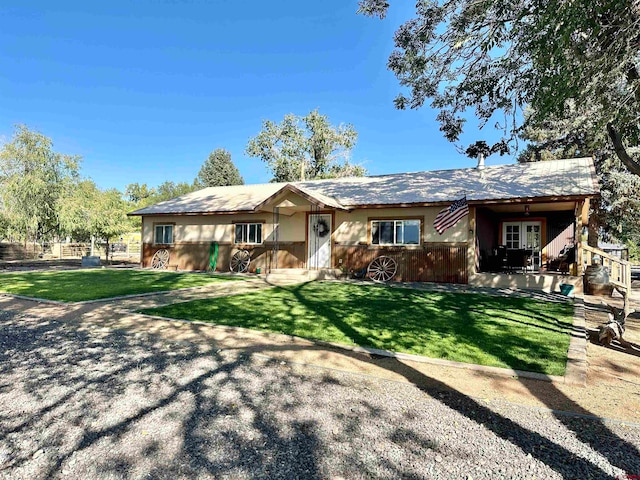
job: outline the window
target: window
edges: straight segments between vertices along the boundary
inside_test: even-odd
[[[235,225],[235,243],[262,244],[262,223],[239,223]]]
[[[372,239],[371,243],[375,245],[420,245],[420,220],[375,220],[371,222],[371,229]]]
[[[173,225],[155,225],[155,231],[154,244],[173,244]]]

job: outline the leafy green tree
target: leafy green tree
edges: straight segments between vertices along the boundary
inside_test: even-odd
[[[137,183],[128,184],[125,189],[125,198],[134,204],[137,204],[152,196],[155,192],[155,189],[149,188],[146,183],[141,184]]]
[[[333,126],[327,117],[315,110],[303,117],[287,114],[279,124],[269,120],[264,121],[261,132],[255,137],[250,139],[245,151],[249,156],[261,158],[273,173],[273,182],[286,182],[304,179],[331,178],[349,176],[361,176],[367,173],[363,167],[349,163],[350,154],[357,140],[357,133],[352,125]]]
[[[62,199],[61,218],[61,226],[64,232],[79,240],[87,240],[92,237],[104,240],[106,244],[106,256],[108,257],[110,239],[129,231],[130,227],[126,215],[128,204],[122,199],[122,195],[116,188],[103,191],[98,188],[92,180],[82,180]]]
[[[209,154],[207,159],[202,166],[193,184],[199,188],[217,186],[242,185],[244,181],[237,168],[232,161],[231,157],[231,153],[224,149],[218,148]]]
[[[155,192],[149,197],[151,201],[149,204],[157,203],[171,199],[197,190],[197,186],[184,182],[178,182],[166,181],[155,188]]]
[[[8,237],[9,231],[9,222],[1,208],[0,209],[0,240],[2,240]]]
[[[640,242],[640,177],[629,172],[616,156],[612,145],[608,140],[606,132],[593,132],[593,118],[588,115],[578,115],[569,111],[569,117],[547,122],[535,128],[529,125],[521,131],[521,137],[530,142],[517,158],[521,162],[538,161],[594,155],[602,195],[592,203],[592,213],[590,217],[590,234],[589,243],[595,246],[600,235],[608,240]]]
[[[0,151],[0,204],[11,234],[23,239],[25,243],[30,239],[35,241],[50,238],[58,234],[59,227],[60,201],[63,191],[77,180],[80,157],[53,152],[51,139],[22,125],[18,125],[10,142],[3,145]]]
[[[419,108],[428,100],[437,111],[441,129],[448,140],[457,142],[463,130],[467,110],[472,109],[482,126],[493,119],[499,119],[499,127],[503,134],[498,150],[503,151],[518,135],[523,122],[522,108],[530,106],[533,113],[524,120],[525,126],[538,127],[546,122],[567,118],[567,109],[574,109],[579,116],[593,116],[587,136],[606,135],[617,157],[630,172],[640,176],[640,157],[628,149],[640,143],[640,66],[640,3],[635,0],[544,1],[466,0],[425,0],[417,2],[416,15],[397,30],[394,39],[396,48],[389,57],[388,66],[406,90],[395,98],[397,108]],[[360,0],[360,13],[383,18],[390,6],[387,0]]]

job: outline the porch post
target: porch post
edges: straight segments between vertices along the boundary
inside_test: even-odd
[[[272,253],[272,258],[270,264],[269,273],[273,269],[278,269],[279,243],[279,207],[273,207],[273,229],[272,238],[273,242]]]
[[[477,235],[476,226],[476,207],[469,207],[468,223],[467,254],[467,269],[468,277],[478,272],[478,261],[479,261],[476,242]]]
[[[581,201],[576,202],[575,215],[575,228],[576,250],[576,275],[583,275],[583,260],[582,237],[582,230],[584,218],[583,212],[584,206],[584,200],[579,200]]]

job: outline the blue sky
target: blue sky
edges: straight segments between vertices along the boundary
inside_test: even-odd
[[[304,115],[317,107],[333,124],[352,123],[360,135],[351,161],[362,164],[373,174],[473,166],[475,162],[461,155],[440,134],[434,112],[426,106],[416,111],[395,111],[392,100],[400,90],[396,78],[385,68],[395,28],[412,15],[414,2],[395,0],[385,21],[356,15],[357,0],[245,2],[192,0],[39,2],[26,1],[3,2],[0,8],[0,140],[9,140],[16,124],[24,124],[53,138],[55,151],[83,156],[82,174],[92,178],[101,188],[120,188],[136,181],[154,186],[166,180],[191,182],[209,153],[216,148],[227,148],[247,183],[267,182],[271,177],[261,161],[243,154],[247,141],[260,131],[262,120],[280,121],[286,113]],[[496,133],[489,128],[482,131],[468,129],[462,143],[496,139]],[[491,158],[488,163],[508,163],[510,158]]]

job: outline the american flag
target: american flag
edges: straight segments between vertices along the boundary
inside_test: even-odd
[[[442,234],[444,231],[453,226],[463,217],[469,213],[466,195],[460,199],[455,201],[449,206],[439,212],[434,221],[434,227],[439,234]]]

